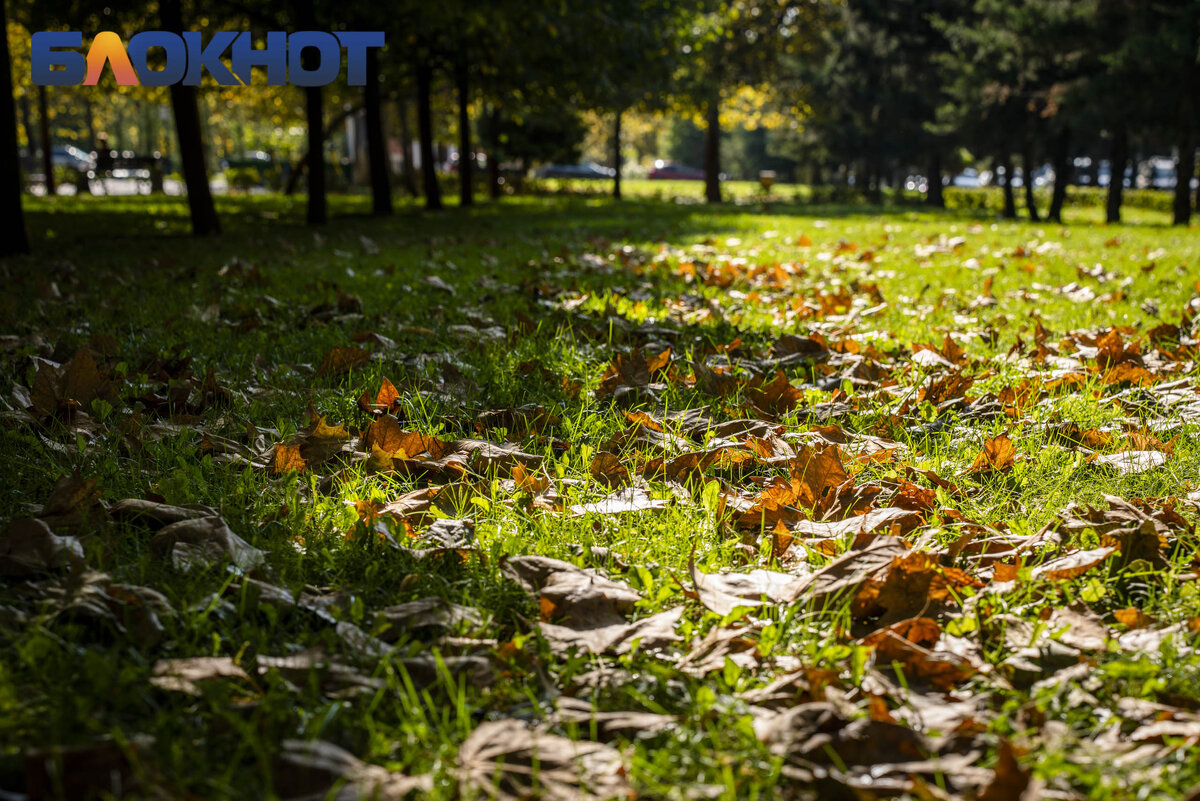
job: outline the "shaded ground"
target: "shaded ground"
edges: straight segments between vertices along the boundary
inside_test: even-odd
[[[514,798],[536,785],[543,797],[962,797],[1179,797],[1195,782],[1200,701],[1195,484],[1200,473],[1194,327],[1200,247],[1196,233],[1156,226],[1037,226],[900,210],[694,205],[557,198],[373,221],[344,199],[338,222],[317,234],[293,224],[296,206],[276,198],[223,200],[228,234],[210,243],[185,239],[183,208],[144,198],[58,199],[30,215],[36,237],[52,242],[35,259],[5,263],[1,371],[7,389],[0,454],[7,467],[0,637],[9,657],[0,667],[0,786],[51,798],[58,781],[131,786],[141,795],[300,798],[344,780],[364,795],[460,797],[494,786]]]

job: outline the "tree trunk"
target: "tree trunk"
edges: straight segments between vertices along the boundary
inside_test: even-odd
[[[40,131],[40,142],[42,153],[42,165],[44,176],[44,186],[47,197],[53,197],[56,193],[56,188],[53,167],[53,159],[48,112],[47,91],[45,86],[39,85],[37,90]]]
[[[22,127],[24,131],[27,150],[31,157],[34,152],[34,147],[35,135],[31,118],[31,114],[28,93],[21,97],[19,108]]]
[[[469,109],[470,96],[469,91],[469,66],[466,45],[461,43],[455,65],[455,77],[458,99],[459,155],[458,163],[460,186],[460,206],[470,206],[474,203],[473,184],[473,155],[472,151]]]
[[[493,106],[490,111],[490,120],[491,138],[487,160],[488,170],[489,197],[493,200],[498,200],[502,194],[502,189],[500,169],[500,134],[499,129],[501,121],[501,109],[497,106]]]
[[[323,225],[327,220],[326,177],[325,168],[325,140],[322,87],[305,87],[306,109],[306,120],[308,132],[307,175],[307,205],[306,220],[309,225]]]
[[[364,103],[368,158],[372,191],[372,210],[375,215],[384,216],[392,214],[393,210],[389,174],[389,168],[384,135],[382,115],[382,103],[380,93],[377,48],[367,48],[367,74],[364,89]]]
[[[1023,182],[1025,203],[1028,213],[1029,219],[1034,222],[1040,222],[1040,216],[1038,211],[1034,194],[1033,159],[1032,150],[1027,139],[1022,144],[1022,154]]]
[[[321,225],[327,221],[326,175],[325,168],[325,128],[323,104],[323,88],[319,86],[304,87],[307,134],[307,203],[306,220],[309,225]],[[314,0],[296,0],[296,22],[300,30],[318,30]],[[308,70],[316,69],[319,53],[313,48],[306,48],[301,55],[302,66]]]
[[[622,109],[617,109],[614,115],[613,132],[613,163],[614,173],[613,180],[612,195],[615,200],[621,200],[621,170],[622,166],[621,151],[621,133],[622,113]]]
[[[1062,209],[1065,204],[1066,192],[1071,166],[1069,154],[1070,142],[1070,129],[1065,125],[1056,138],[1053,159],[1053,166],[1055,173],[1055,178],[1051,203],[1048,214],[1048,220],[1060,224],[1062,223]]]
[[[428,210],[437,210],[442,208],[442,203],[435,162],[431,106],[432,68],[423,58],[416,64],[418,120],[418,130],[421,166],[426,206]]]
[[[173,84],[169,91],[176,128],[181,169],[185,184],[193,232],[194,236],[212,236],[220,233],[220,223],[216,212],[207,172],[201,128],[201,123],[195,87]],[[160,4],[160,21],[165,31],[178,33],[184,30],[180,0],[163,0]]]
[[[1192,103],[1190,97],[1181,103],[1179,126],[1177,132],[1178,157],[1176,163],[1176,183],[1173,204],[1173,225],[1189,225],[1191,215],[1191,193],[1190,182],[1195,172],[1195,148],[1194,127],[1192,119]]]
[[[1017,216],[1013,183],[1013,165],[1011,156],[1006,153],[1001,160],[1001,166],[1004,171],[1004,178],[1002,183],[1004,204],[1003,207],[1002,217],[1009,220],[1016,219]]]
[[[1129,142],[1127,125],[1123,121],[1115,128],[1110,155],[1110,181],[1107,192],[1106,219],[1108,223],[1112,224],[1121,222],[1121,208],[1123,196],[1124,173],[1129,157]]]
[[[7,36],[0,36],[0,219],[4,220],[5,235],[0,236],[0,258],[28,253],[29,245],[22,207],[20,167],[17,139],[17,121]],[[4,3],[0,1],[0,31],[8,31]]]
[[[405,189],[414,199],[420,195],[416,180],[412,154],[412,140],[408,115],[408,104],[406,100],[402,99],[396,103],[400,133],[401,145],[403,155],[401,163],[401,178]]]
[[[706,113],[707,121],[705,153],[705,195],[708,203],[722,203],[720,180],[720,134],[719,111],[719,92],[714,92],[709,101]]]
[[[931,155],[927,180],[926,204],[932,208],[945,209],[945,204],[942,181],[942,164],[940,151],[935,149]]]
[[[96,149],[96,135],[93,106],[89,96],[85,96],[83,102],[88,139],[88,151],[93,153]]]

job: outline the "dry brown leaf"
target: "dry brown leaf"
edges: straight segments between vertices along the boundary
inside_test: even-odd
[[[501,571],[508,577],[520,584],[525,591],[539,599],[543,619],[557,621],[577,628],[594,627],[623,622],[641,595],[626,584],[608,579],[591,569],[581,568],[567,562],[543,556],[506,557],[501,564]]]
[[[273,790],[284,801],[313,801],[317,799],[331,799],[335,801],[399,801],[412,797],[425,797],[434,790],[432,777],[428,775],[413,777],[391,772],[382,767],[365,763],[340,747],[325,741],[284,740],[274,766]]]
[[[198,696],[202,694],[202,686],[206,683],[223,679],[240,679],[249,684],[251,679],[246,672],[229,657],[194,657],[192,658],[159,660],[154,667],[150,683],[161,689]]]
[[[1157,625],[1157,621],[1153,616],[1149,615],[1137,608],[1130,607],[1116,610],[1112,613],[1118,622],[1130,629],[1138,629],[1145,628]]]
[[[1017,760],[1018,752],[1008,740],[1002,740],[1000,745],[999,760],[991,780],[979,797],[979,801],[1037,801],[1041,796],[1041,782],[1033,778],[1032,771],[1021,767]]]
[[[589,514],[612,515],[663,509],[670,505],[670,501],[654,499],[644,488],[631,486],[613,493],[600,501],[584,504],[572,505],[569,510],[570,515],[577,517]]]
[[[601,451],[594,456],[589,467],[590,474],[599,482],[611,488],[621,487],[629,483],[630,479],[629,471],[615,454],[605,451]]]
[[[547,477],[534,470],[526,468],[524,464],[518,462],[512,466],[512,477],[518,491],[534,494],[543,492],[549,488],[550,482]]]
[[[366,391],[358,400],[358,405],[362,410],[372,414],[389,413],[400,397],[399,392],[391,381],[385,377],[382,382],[373,402]]]
[[[986,441],[982,450],[977,456],[969,469],[972,472],[1001,472],[1009,470],[1014,466],[1016,453],[1011,439],[1006,434],[1002,434]]]
[[[515,720],[487,721],[478,726],[460,747],[457,770],[458,779],[468,791],[481,793],[497,801],[524,801],[533,797],[550,801],[607,801],[632,797],[633,793],[620,752],[608,745],[584,741],[578,742],[530,728],[523,722]]]
[[[156,552],[169,554],[177,568],[182,569],[211,564],[226,558],[239,569],[249,571],[259,567],[265,561],[265,553],[251,545],[232,531],[222,518],[214,516],[205,516],[169,524],[156,533],[151,540],[151,546]]]
[[[790,604],[798,598],[808,582],[808,577],[758,569],[747,573],[733,573],[707,574],[696,568],[694,550],[689,560],[689,571],[699,600],[707,609],[721,616],[729,615],[736,607],[756,607],[762,605],[764,596],[770,604]]]
[[[1076,551],[1058,558],[1041,564],[1033,568],[1032,573],[1033,578],[1045,578],[1056,581],[1074,579],[1106,560],[1119,550],[1115,547],[1101,547],[1094,549]]]
[[[0,575],[11,576],[21,576],[67,569],[81,569],[84,564],[84,549],[77,538],[66,536],[57,536],[44,521],[32,519],[17,519],[10,523],[4,537],[0,542]]]
[[[636,647],[645,650],[660,648],[681,639],[674,631],[685,608],[681,606],[643,618],[631,623],[618,622],[590,627],[573,627],[544,622],[539,623],[539,629],[555,652],[565,652],[574,647],[596,654],[620,655],[628,653]]]
[[[1106,455],[1096,455],[1087,460],[1092,464],[1113,470],[1119,475],[1127,475],[1141,473],[1163,466],[1167,460],[1166,454],[1157,450],[1132,450]]]
[[[364,365],[370,361],[371,355],[369,351],[361,348],[346,346],[335,346],[325,354],[317,371],[319,377],[338,375],[349,372],[353,369]]]
[[[910,552],[894,558],[884,579],[871,578],[860,589],[853,602],[852,611],[856,618],[872,617],[882,613],[880,624],[885,626],[905,619],[935,615],[946,605],[956,603],[963,589],[969,587],[982,587],[981,583],[962,570],[942,566],[934,555],[918,552]]]
[[[870,635],[861,641],[863,645],[874,648],[877,663],[884,667],[897,664],[902,668],[906,682],[925,681],[944,690],[951,690],[976,673],[976,668],[960,655],[934,648],[942,636],[941,628],[935,620],[923,617],[900,621]]]
[[[307,463],[301,455],[301,449],[299,445],[291,445],[280,443],[275,446],[272,461],[272,472],[276,475],[293,471],[302,472],[307,468]]]

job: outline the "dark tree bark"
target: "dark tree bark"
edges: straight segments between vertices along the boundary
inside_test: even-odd
[[[927,181],[926,204],[932,208],[945,209],[945,204],[942,181],[942,164],[940,151],[934,150],[931,156]]]
[[[325,154],[325,132],[323,87],[313,87],[304,87],[307,135],[307,199],[306,220],[309,225],[322,225],[328,220],[326,189]],[[296,22],[300,30],[318,30],[314,0],[296,0],[295,9]],[[301,62],[305,70],[315,69],[320,55],[312,48],[306,48],[301,55]]]
[[[490,111],[490,120],[491,138],[487,160],[489,196],[492,200],[498,200],[502,195],[502,189],[500,169],[500,137],[501,111],[498,106],[493,106]]]
[[[1002,215],[1003,219],[1016,219],[1017,216],[1013,183],[1013,167],[1012,160],[1010,155],[1005,154],[1001,159],[1001,166],[1004,171],[1004,178],[1002,183],[1004,204]]]
[[[434,149],[431,106],[432,68],[423,58],[416,64],[418,120],[418,130],[421,166],[426,206],[428,210],[438,210],[442,208],[441,194],[436,172]]]
[[[1023,179],[1024,197],[1029,219],[1034,222],[1039,222],[1041,218],[1038,211],[1034,194],[1033,161],[1032,150],[1027,139],[1022,143],[1022,157]]]
[[[1123,197],[1125,167],[1129,159],[1129,141],[1127,125],[1123,122],[1115,128],[1110,155],[1110,181],[1107,192],[1106,213],[1106,219],[1108,223],[1119,223],[1121,219],[1121,208]]]
[[[612,192],[613,199],[621,200],[621,137],[622,109],[617,109],[614,116],[613,131],[613,164],[614,172]]]
[[[419,197],[419,190],[417,185],[412,155],[412,147],[413,143],[409,123],[407,100],[402,99],[397,102],[397,112],[400,132],[401,146],[403,153],[401,164],[401,179],[405,190],[414,198]]]
[[[96,150],[96,144],[97,138],[96,134],[93,108],[92,103],[89,97],[85,95],[83,102],[88,136],[88,148],[89,152]]]
[[[205,158],[200,116],[194,87],[175,84],[169,90],[176,127],[181,169],[185,184],[193,232],[193,236],[212,236],[220,233],[220,225],[210,187]],[[160,4],[160,21],[164,30],[178,33],[184,31],[181,0],[163,0]]]
[[[455,78],[458,100],[459,156],[458,164],[460,185],[460,206],[470,206],[474,203],[473,180],[473,162],[469,110],[469,67],[466,44],[460,44],[459,50],[455,63]]]
[[[306,109],[306,120],[308,132],[307,185],[307,203],[306,220],[309,225],[320,225],[327,221],[326,181],[324,152],[325,138],[323,114],[323,96],[322,87],[305,87]]]
[[[706,201],[710,203],[722,203],[720,180],[720,134],[719,111],[719,92],[714,92],[712,97],[709,101],[706,113],[707,122],[705,152],[705,193]]]
[[[1062,209],[1065,204],[1066,192],[1071,166],[1069,155],[1070,141],[1070,129],[1065,125],[1056,137],[1052,162],[1055,173],[1055,178],[1051,202],[1047,217],[1049,221],[1062,224]]]
[[[29,253],[29,243],[24,219],[21,194],[21,183],[17,134],[17,124],[7,36],[0,36],[0,219],[4,220],[5,235],[0,236],[0,258]],[[0,1],[0,31],[7,31],[7,21],[4,3]]]
[[[28,93],[21,97],[19,108],[21,119],[21,124],[25,134],[25,139],[31,156],[33,151],[35,136],[32,121]]]
[[[56,186],[53,168],[53,159],[48,112],[47,91],[46,86],[39,86],[37,91],[40,134],[40,144],[42,152],[42,165],[44,176],[44,186],[47,197],[53,197],[56,193]]]
[[[1173,225],[1189,225],[1191,215],[1191,192],[1190,181],[1195,173],[1195,152],[1196,146],[1194,132],[1192,101],[1190,97],[1181,103],[1180,116],[1177,132],[1177,141],[1178,155],[1176,163],[1176,182],[1173,201]]]
[[[379,71],[377,51],[374,47],[367,50],[367,79],[364,88],[364,103],[368,156],[372,194],[372,206],[373,214],[381,216],[391,215],[393,211],[387,154],[386,150],[382,116],[382,103],[379,84]]]

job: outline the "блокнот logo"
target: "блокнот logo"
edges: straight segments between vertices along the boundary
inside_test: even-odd
[[[268,85],[324,86],[334,81],[340,73],[343,47],[346,51],[347,84],[360,87],[366,83],[366,56],[368,49],[385,45],[384,32],[326,32],[322,31],[268,32],[264,48],[254,48],[250,32],[217,32],[205,43],[200,32],[144,31],[133,35],[126,46],[116,32],[102,31],[95,36],[86,56],[82,53],[83,33],[42,31],[31,36],[32,82],[37,85],[96,85],[107,61],[119,85],[166,86],[176,84],[199,86],[204,69],[222,86],[251,85],[251,67],[265,68]],[[150,68],[148,53],[155,47],[165,56],[159,69]],[[320,55],[307,68],[301,62],[301,51],[311,48]],[[228,50],[231,67],[221,60]]]

